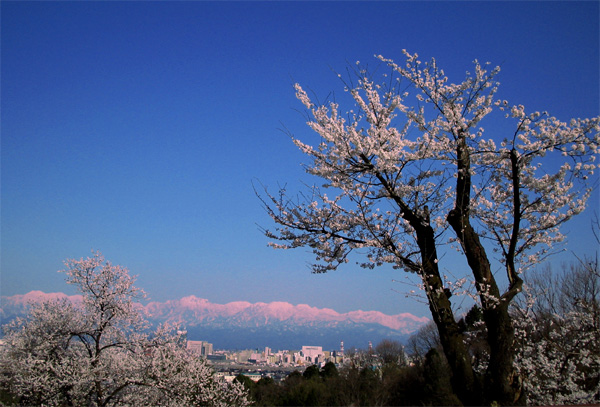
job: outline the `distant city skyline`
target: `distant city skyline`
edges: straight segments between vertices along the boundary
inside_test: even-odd
[[[344,314],[358,310],[431,317],[426,302],[419,298],[414,276],[387,266],[365,271],[353,262],[332,273],[314,276],[306,265],[314,259],[309,250],[276,251],[267,247],[268,240],[259,229],[273,226],[253,191],[253,184],[263,183],[273,192],[281,184],[296,192],[302,183],[321,184],[302,170],[308,161],[284,132],[289,131],[301,139],[311,134],[292,87],[296,81],[324,100],[344,91],[337,75],[357,60],[375,70],[379,65],[375,54],[402,61],[402,48],[419,54],[425,61],[434,56],[453,82],[461,82],[475,59],[501,66],[499,96],[532,111],[544,110],[562,120],[599,115],[599,2],[17,2],[0,2],[2,32],[1,69],[1,213],[0,294],[7,297],[34,291],[76,293],[59,272],[65,259],[91,256],[91,250],[101,251],[108,261],[127,267],[152,301],[164,302],[192,295],[220,305],[236,301],[303,304]],[[556,267],[578,256],[595,255],[597,248],[590,225],[600,201],[596,190],[586,211],[563,228],[567,236],[563,253],[546,261]],[[460,273],[465,264],[450,253],[439,260],[443,274]],[[454,297],[456,312],[467,312],[473,301]]]

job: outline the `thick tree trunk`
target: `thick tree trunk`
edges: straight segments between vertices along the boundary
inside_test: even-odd
[[[460,131],[456,134],[457,140],[457,183],[455,207],[448,214],[447,221],[455,232],[460,242],[470,268],[475,279],[478,294],[481,301],[484,319],[488,332],[488,341],[490,348],[490,360],[485,379],[485,398],[487,403],[497,402],[503,405],[514,405],[522,401],[521,387],[513,365],[514,359],[514,331],[508,311],[508,305],[513,295],[506,298],[502,298],[490,266],[489,259],[477,233],[470,223],[470,196],[471,186],[470,153],[466,141],[467,135]],[[509,273],[509,278],[514,276]]]
[[[445,305],[443,299],[438,298],[429,300],[429,304],[431,312],[437,327],[444,352],[452,373],[451,382],[454,392],[464,405],[481,405],[481,399],[479,398],[480,390],[478,387],[467,350],[457,323],[452,315],[451,308]]]
[[[521,385],[513,366],[514,360],[514,331],[508,311],[509,302],[501,298],[497,284],[493,275],[484,249],[477,234],[466,219],[457,212],[453,211],[448,215],[448,221],[459,237],[469,265],[473,273],[482,305],[484,320],[488,333],[488,341],[490,348],[490,361],[485,379],[485,391],[487,402],[496,402],[502,405],[515,405],[522,402]]]
[[[490,360],[485,381],[487,398],[489,403],[495,401],[501,405],[525,405],[525,395],[522,390],[522,383],[520,377],[514,369],[514,331],[508,311],[508,304],[503,304],[493,309],[484,312],[484,319],[488,328],[488,343],[490,347]]]
[[[417,227],[417,238],[421,253],[423,270],[422,278],[428,298],[429,307],[438,330],[445,355],[452,373],[451,381],[454,392],[464,405],[481,405],[480,390],[477,385],[467,349],[463,340],[463,336],[453,314],[449,298],[444,289],[437,262],[437,256],[433,229],[428,225]]]
[[[430,310],[439,333],[444,352],[452,373],[451,383],[454,391],[464,405],[481,405],[480,390],[477,384],[468,351],[463,340],[463,336],[455,319],[449,298],[444,289],[443,282],[439,271],[435,235],[427,214],[419,215],[416,210],[411,209],[395,192],[393,187],[381,173],[375,173],[378,179],[402,212],[402,216],[415,230],[421,257],[421,267],[414,268],[420,275],[424,284]],[[372,169],[373,165],[366,155],[361,155],[362,161]],[[400,258],[400,262],[406,262],[405,258]]]

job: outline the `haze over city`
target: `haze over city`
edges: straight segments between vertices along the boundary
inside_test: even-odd
[[[542,109],[561,119],[597,116],[599,109],[599,2],[78,2],[2,2],[2,71],[1,84],[2,132],[1,295],[12,296],[32,291],[76,293],[59,272],[65,259],[85,257],[99,249],[110,262],[128,267],[152,300],[163,302],[192,295],[220,305],[234,301],[299,303],[343,313],[359,310],[430,317],[426,303],[409,295],[415,281],[389,265],[367,271],[351,262],[332,273],[314,275],[307,265],[314,259],[308,249],[275,251],[260,230],[273,225],[254,193],[253,184],[266,185],[273,191],[286,183],[290,191],[321,181],[306,174],[302,166],[309,161],[292,143],[286,131],[301,139],[313,136],[292,88],[296,81],[324,101],[332,91],[343,93],[343,86],[336,74],[358,61],[375,69],[381,64],[373,55],[402,59],[402,49],[418,53],[424,61],[434,56],[454,82],[463,80],[474,59],[501,66],[499,96],[533,111]],[[548,260],[556,266],[575,257],[593,254],[597,248],[590,225],[600,201],[596,190],[585,213],[565,225],[564,252]],[[463,266],[450,255],[442,260],[441,268],[451,274]]]

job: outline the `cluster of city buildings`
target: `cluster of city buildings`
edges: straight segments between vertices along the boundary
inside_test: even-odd
[[[322,367],[330,361],[340,367],[344,362],[344,346],[342,341],[339,350],[327,351],[320,346],[304,346],[299,350],[280,350],[275,352],[267,346],[262,350],[257,349],[236,351],[214,350],[213,344],[203,341],[187,340],[184,335],[183,340],[187,349],[212,363],[217,375],[222,381],[232,382],[238,374],[242,374],[254,381],[258,381],[263,377],[268,377],[278,380],[282,380],[295,370],[303,371],[307,366],[314,365]]]
[[[322,367],[330,361],[339,367],[350,360],[344,353],[344,342],[341,342],[339,350],[326,351],[320,346],[302,346],[300,350],[282,350],[274,351],[267,346],[262,350],[257,349],[232,351],[228,350],[214,350],[213,344],[206,341],[187,340],[187,331],[180,331],[180,344],[202,358],[206,359],[213,367],[218,377],[225,381],[232,382],[238,374],[242,374],[252,380],[257,381],[264,377],[268,377],[278,380],[282,380],[294,371],[303,371],[307,366],[315,365]],[[368,354],[374,355],[371,342],[369,342]]]
[[[232,382],[240,373],[252,380],[257,381],[264,377],[269,377],[278,381],[282,380],[295,370],[301,371],[311,365],[323,366],[328,362],[332,362],[339,366],[344,362],[343,341],[339,351],[324,351],[321,346],[302,346],[301,350],[285,350],[274,352],[268,346],[261,350],[247,350],[235,351],[213,350],[213,344],[203,341],[196,341],[188,340],[186,344],[187,348],[200,357],[207,359],[213,366],[218,377],[225,382]]]
[[[213,361],[229,362],[232,364],[250,364],[274,366],[301,366],[316,365],[322,366],[329,362],[339,364],[343,363],[343,341],[339,351],[324,351],[321,346],[302,346],[301,350],[281,350],[274,353],[271,348],[267,347],[262,350],[220,351],[213,351],[213,344],[203,341],[197,341],[187,340],[186,347],[200,357]]]

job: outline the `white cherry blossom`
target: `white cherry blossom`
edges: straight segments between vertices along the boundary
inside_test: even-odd
[[[463,402],[479,404],[482,400],[470,398],[476,391],[475,374],[460,355],[466,352],[458,335],[449,297],[442,287],[467,287],[444,279],[439,268],[453,266],[444,264],[443,253],[456,241],[470,269],[476,296],[482,307],[488,330],[495,332],[492,356],[488,371],[491,400],[514,405],[521,393],[506,383],[515,380],[511,348],[513,334],[507,307],[522,288],[521,272],[554,252],[564,237],[560,232],[561,225],[584,210],[590,194],[600,143],[600,118],[561,120],[542,112],[528,112],[525,107],[496,99],[499,69],[474,61],[474,73],[468,73],[462,82],[452,84],[434,60],[423,64],[416,55],[404,51],[404,65],[378,55],[391,71],[378,82],[360,66],[354,71],[357,77],[344,86],[353,104],[347,113],[341,112],[339,103],[316,104],[299,84],[295,85],[296,95],[308,111],[308,125],[321,139],[317,145],[307,143],[294,136],[293,141],[311,160],[306,172],[321,178],[322,187],[310,187],[308,192],[292,200],[284,189],[274,196],[267,191],[260,196],[268,213],[277,225],[275,230],[265,230],[265,234],[276,241],[272,246],[278,248],[310,247],[315,255],[314,272],[326,272],[348,262],[352,251],[365,257],[360,266],[371,268],[388,263],[420,276],[448,358],[454,373],[464,384],[457,383],[455,390]],[[499,119],[493,112],[500,112],[514,127],[509,134],[498,134],[489,129]],[[508,288],[502,292],[490,265],[496,260],[504,267]]]
[[[143,405],[182,406],[243,406],[249,404],[247,394],[239,384],[226,385],[219,382],[205,361],[190,353],[183,347],[176,327],[162,326],[152,334],[147,322],[132,300],[142,298],[144,292],[133,285],[135,280],[124,267],[110,265],[99,252],[90,258],[66,261],[67,282],[77,286],[84,298],[80,306],[64,300],[54,300],[30,305],[30,311],[26,318],[20,318],[5,326],[5,343],[0,349],[0,387],[2,391],[15,397],[15,401],[21,405],[41,405],[138,406]]]

